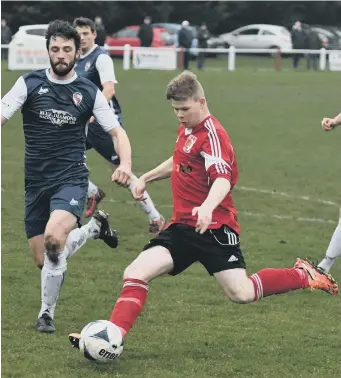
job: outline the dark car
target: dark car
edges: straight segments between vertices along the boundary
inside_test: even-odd
[[[340,31],[335,26],[335,28],[327,26],[302,24],[303,29],[308,33],[312,31],[313,32],[317,33],[318,36],[321,42],[321,48],[323,47],[329,50],[337,50],[341,49],[341,38]]]
[[[324,40],[324,46],[326,49],[333,50],[337,50],[341,49],[341,35],[338,34],[338,32],[337,28],[330,27],[328,26],[315,25],[311,26],[312,31],[313,30],[318,34],[320,38]]]

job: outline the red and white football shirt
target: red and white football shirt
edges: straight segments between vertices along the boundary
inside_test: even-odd
[[[171,181],[174,207],[172,218],[170,223],[182,223],[195,226],[197,220],[197,216],[192,217],[192,209],[202,204],[205,200],[215,179],[221,177],[227,179],[231,184],[231,189],[236,185],[238,177],[238,169],[234,150],[230,139],[226,131],[217,119],[212,116],[208,116],[202,122],[192,129],[187,129],[181,124],[178,130],[178,137],[173,156],[173,170],[171,176]],[[223,225],[227,225],[239,234],[240,228],[237,219],[237,212],[232,201],[231,190],[213,213],[212,222],[209,228],[214,229],[219,228]]]

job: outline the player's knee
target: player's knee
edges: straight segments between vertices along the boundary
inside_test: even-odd
[[[123,278],[124,280],[129,278],[132,279],[137,279],[142,281],[147,282],[150,280],[146,271],[146,269],[142,269],[135,265],[130,264],[124,271],[123,276]]]
[[[253,301],[253,299],[247,291],[241,288],[239,289],[225,291],[225,295],[233,302],[237,304],[245,304],[249,303]]]
[[[44,238],[44,244],[47,258],[53,263],[56,264],[58,263],[59,254],[61,247],[61,238],[60,238],[56,235],[50,234],[46,234]]]

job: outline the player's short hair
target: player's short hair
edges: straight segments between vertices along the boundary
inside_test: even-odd
[[[188,99],[193,99],[197,101],[204,96],[204,92],[203,88],[196,75],[189,71],[185,71],[173,79],[171,81],[168,85],[166,94],[167,100],[184,101]]]
[[[46,32],[45,35],[46,41],[46,45],[47,49],[49,49],[50,43],[51,38],[61,37],[67,40],[74,40],[76,51],[78,51],[80,47],[80,37],[77,31],[69,22],[61,20],[55,20],[50,22]]]
[[[76,18],[73,23],[73,27],[89,27],[92,33],[96,30],[94,22],[90,19],[85,17],[78,17],[80,18]]]

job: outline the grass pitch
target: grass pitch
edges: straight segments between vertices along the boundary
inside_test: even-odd
[[[40,273],[30,258],[23,225],[24,205],[23,170],[24,142],[20,114],[16,114],[2,130],[2,376],[8,378],[144,377],[159,378],[197,377],[270,378],[316,377],[335,378],[340,376],[341,321],[339,296],[331,297],[324,293],[303,291],[272,297],[250,305],[236,305],[225,300],[214,279],[210,278],[200,265],[195,265],[176,278],[165,277],[152,282],[145,310],[126,340],[125,350],[117,362],[107,366],[99,366],[88,361],[70,347],[67,337],[69,332],[79,330],[90,321],[108,318],[121,288],[122,271],[149,239],[147,219],[125,190],[110,183],[110,171],[103,159],[92,151],[87,154],[92,180],[102,187],[107,195],[102,207],[111,214],[111,220],[120,235],[121,244],[118,250],[110,250],[100,241],[90,241],[69,261],[67,278],[55,314],[56,335],[37,335],[34,325],[40,306]],[[242,229],[241,239],[249,274],[264,267],[291,267],[297,257],[322,258],[338,219],[341,170],[340,146],[341,130],[328,134],[321,131],[320,120],[323,116],[333,116],[340,111],[340,82],[338,73],[273,71],[271,62],[268,70],[255,70],[253,65],[245,66],[233,73],[228,73],[223,66],[209,60],[207,70],[199,73],[212,112],[228,130],[236,149],[240,172],[239,185],[233,193]],[[124,120],[132,143],[134,171],[141,174],[171,156],[176,138],[177,122],[165,97],[165,87],[176,72],[136,71],[122,71],[122,61],[116,61],[116,72],[119,82],[116,89],[124,112]],[[169,181],[149,185],[149,192],[162,213],[168,218],[172,212]],[[22,72],[9,72],[2,68],[2,96]],[[337,261],[332,272],[336,279],[341,280],[341,261]]]

